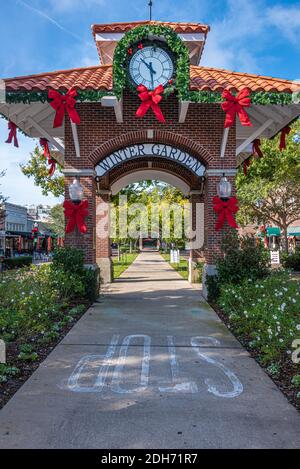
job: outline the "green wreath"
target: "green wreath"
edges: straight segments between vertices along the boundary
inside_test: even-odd
[[[159,37],[164,37],[166,43],[174,55],[176,62],[176,77],[172,85],[168,85],[165,89],[165,94],[168,95],[172,93],[176,90],[180,99],[184,95],[189,91],[190,77],[190,66],[189,53],[188,49],[175,32],[169,27],[161,25],[145,25],[136,27],[125,34],[116,47],[114,55],[113,66],[113,86],[115,95],[120,99],[124,89],[127,85],[131,86],[127,78],[127,69],[126,65],[128,58],[128,50],[135,44],[144,40],[148,39],[150,34]]]

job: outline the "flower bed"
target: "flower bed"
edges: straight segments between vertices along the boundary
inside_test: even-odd
[[[280,271],[272,274],[262,279],[245,279],[239,284],[224,284],[220,286],[220,292],[217,302],[220,316],[232,331],[248,349],[290,399],[300,410],[300,366],[295,361],[300,354],[296,352],[297,345],[294,340],[300,339],[300,283],[292,279],[287,272]]]
[[[96,271],[88,271],[83,268],[83,256],[81,252],[73,249],[62,249],[54,258],[53,264],[46,264],[39,266],[33,266],[15,271],[10,271],[0,274],[0,338],[6,343],[6,364],[0,364],[0,408],[5,403],[37,367],[40,363],[71,328],[95,298],[96,292]]]

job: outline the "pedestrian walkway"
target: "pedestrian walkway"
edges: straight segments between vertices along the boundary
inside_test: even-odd
[[[274,384],[235,339],[200,295],[200,290],[189,285],[155,252],[143,252],[117,282],[109,286],[99,301],[89,310],[0,413],[0,448],[243,448],[300,448],[300,416]]]

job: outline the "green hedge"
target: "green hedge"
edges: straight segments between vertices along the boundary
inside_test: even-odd
[[[10,258],[4,259],[3,263],[4,265],[7,269],[11,269],[18,268],[31,265],[33,260],[32,256],[22,256],[24,257],[20,257]]]
[[[300,248],[298,248],[295,253],[289,254],[283,254],[281,257],[282,263],[285,268],[294,270],[295,271],[300,271]]]

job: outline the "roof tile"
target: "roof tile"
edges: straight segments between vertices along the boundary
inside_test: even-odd
[[[136,27],[146,25],[161,25],[168,26],[173,29],[177,33],[202,33],[207,34],[211,28],[207,25],[196,23],[167,22],[155,21],[134,21],[136,22],[122,23],[98,24],[92,25],[92,29],[94,36],[98,33],[124,33]]]
[[[64,91],[72,87],[82,90],[92,89],[95,90],[112,90],[113,86],[112,65],[100,65],[98,66],[60,71],[28,76],[18,77],[5,80],[6,87],[7,91],[42,91],[53,89]],[[191,78],[190,83],[191,90],[200,91],[210,91],[221,92],[226,88],[232,91],[237,91],[247,86],[253,92],[261,91],[276,92],[293,92],[293,82],[287,80],[236,72],[220,69],[197,66],[190,66],[190,73]]]

